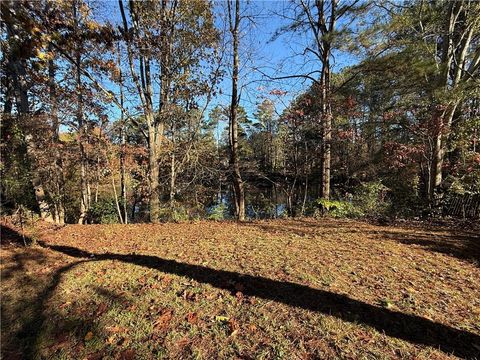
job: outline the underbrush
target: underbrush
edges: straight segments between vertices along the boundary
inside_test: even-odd
[[[208,213],[207,218],[211,220],[216,220],[218,221],[226,219],[229,217],[228,208],[224,203],[220,203],[213,206],[208,210],[207,215]]]
[[[118,216],[118,211],[116,207],[116,204],[114,199],[101,198],[96,202],[93,203],[90,208],[87,215],[87,220],[89,223],[100,224],[111,224],[120,222]]]
[[[361,184],[353,193],[346,193],[333,200],[317,199],[308,205],[307,210],[307,215],[317,217],[327,215],[337,218],[377,218],[391,215],[392,207],[392,201],[387,197],[389,189],[379,181]]]

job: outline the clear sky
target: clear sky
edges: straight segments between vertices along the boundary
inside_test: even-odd
[[[240,103],[246,109],[248,116],[252,117],[258,103],[267,97],[274,101],[277,113],[281,113],[291,99],[310,86],[310,81],[303,79],[271,80],[261,74],[265,73],[272,77],[296,74],[304,74],[315,69],[319,70],[320,64],[312,58],[307,58],[303,55],[305,46],[311,42],[311,34],[307,32],[303,34],[295,34],[287,33],[273,40],[272,37],[277,30],[289,22],[281,14],[289,14],[290,1],[273,0],[269,1],[241,1],[241,8],[245,15],[249,15],[252,20],[243,19],[240,60],[242,95]],[[118,1],[99,1],[96,6],[94,16],[102,21],[108,21],[114,24],[119,24],[121,20]],[[228,77],[228,70],[226,77],[220,84],[220,91],[216,98],[212,100],[209,109],[219,104],[227,105],[230,101],[229,97],[231,93],[231,81]],[[334,56],[334,70],[338,70],[345,66],[350,65],[356,61],[352,56],[336,52]],[[214,7],[217,25],[220,27],[225,16],[225,1],[216,1]],[[280,97],[268,94],[274,89],[280,89],[288,93]],[[111,114],[112,120],[119,116],[119,110],[112,107]],[[132,94],[129,98],[132,104],[138,103],[138,99]],[[116,93],[118,92],[111,83],[106,85]]]

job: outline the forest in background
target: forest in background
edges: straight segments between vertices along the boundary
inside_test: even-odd
[[[255,17],[262,3],[238,1],[176,0],[106,2],[67,0],[57,1],[1,1],[1,206],[2,214],[36,213],[45,220],[58,223],[154,222],[203,218],[220,219],[270,218],[288,216],[390,217],[436,216],[445,214],[459,196],[468,196],[473,205],[472,216],[479,216],[480,154],[478,139],[480,128],[480,3],[475,1],[371,1],[301,0],[282,3],[281,11],[267,13],[269,20],[280,23],[269,41],[283,39],[285,60],[303,58],[305,66],[291,66],[288,73],[277,73],[259,61],[249,45],[251,35],[262,31],[261,20]],[[255,109],[246,103],[246,90],[256,88]],[[350,66],[335,66],[340,53],[352,56]],[[301,80],[304,85],[300,92],[293,92],[287,82]],[[101,7],[107,7],[107,19],[98,16]],[[288,42],[302,45],[289,47]]]

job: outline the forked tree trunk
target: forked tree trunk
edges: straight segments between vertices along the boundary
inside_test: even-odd
[[[148,180],[150,192],[149,201],[149,214],[151,222],[156,223],[160,221],[160,199],[159,176],[159,167],[161,143],[164,130],[164,125],[161,119],[155,118],[152,99],[153,95],[150,68],[150,58],[140,52],[138,61],[139,65],[140,78],[135,68],[135,63],[132,39],[136,40],[139,30],[139,25],[135,7],[135,2],[130,2],[130,12],[134,31],[132,32],[128,24],[123,5],[123,0],[118,1],[122,19],[123,27],[123,33],[126,43],[130,72],[137,91],[140,98],[147,127],[148,156],[149,168]],[[168,99],[166,96],[168,89],[165,78],[164,72],[162,71],[161,82],[162,84],[161,88],[159,112],[160,114]],[[167,3],[162,3],[164,7]]]
[[[461,105],[461,86],[474,80],[474,74],[480,65],[480,47],[472,46],[475,32],[478,31],[478,4],[474,1],[452,1],[439,5],[448,7],[447,16],[443,17],[445,21],[441,39],[440,60],[438,64],[439,72],[436,78],[436,87],[443,92],[440,99],[433,100],[445,107],[440,116],[434,113],[439,110],[434,109],[433,117],[438,116],[434,121],[433,136],[432,164],[429,170],[428,199],[433,202],[436,193],[443,180],[443,167],[445,155],[448,147],[450,130],[456,109]],[[466,60],[470,51],[470,63]]]
[[[437,122],[439,127],[435,131],[433,147],[432,162],[430,169],[428,195],[430,200],[434,200],[435,194],[443,179],[443,167],[449,132],[455,111],[459,103],[454,103],[441,115]]]

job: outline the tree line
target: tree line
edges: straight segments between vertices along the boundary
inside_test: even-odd
[[[257,27],[253,3],[235,0],[216,3],[206,0],[119,1],[115,4],[81,0],[41,1],[2,1],[1,6],[2,49],[1,196],[2,213],[34,212],[47,221],[59,223],[133,222],[232,217],[238,219],[322,214],[327,211],[336,216],[417,216],[438,213],[454,195],[477,193],[480,185],[480,151],[477,144],[480,127],[480,4],[475,1],[410,1],[402,4],[388,1],[297,0],[284,3],[280,10],[268,14],[280,23],[270,42],[296,40],[296,47],[285,47],[285,62],[294,57],[306,66],[290,66],[286,74],[268,70],[254,54],[247,58],[248,32]],[[249,86],[256,89],[255,109],[248,108],[245,93]],[[286,84],[290,81],[303,81],[303,90],[294,96]],[[340,58],[350,60],[348,65],[337,67]]]

